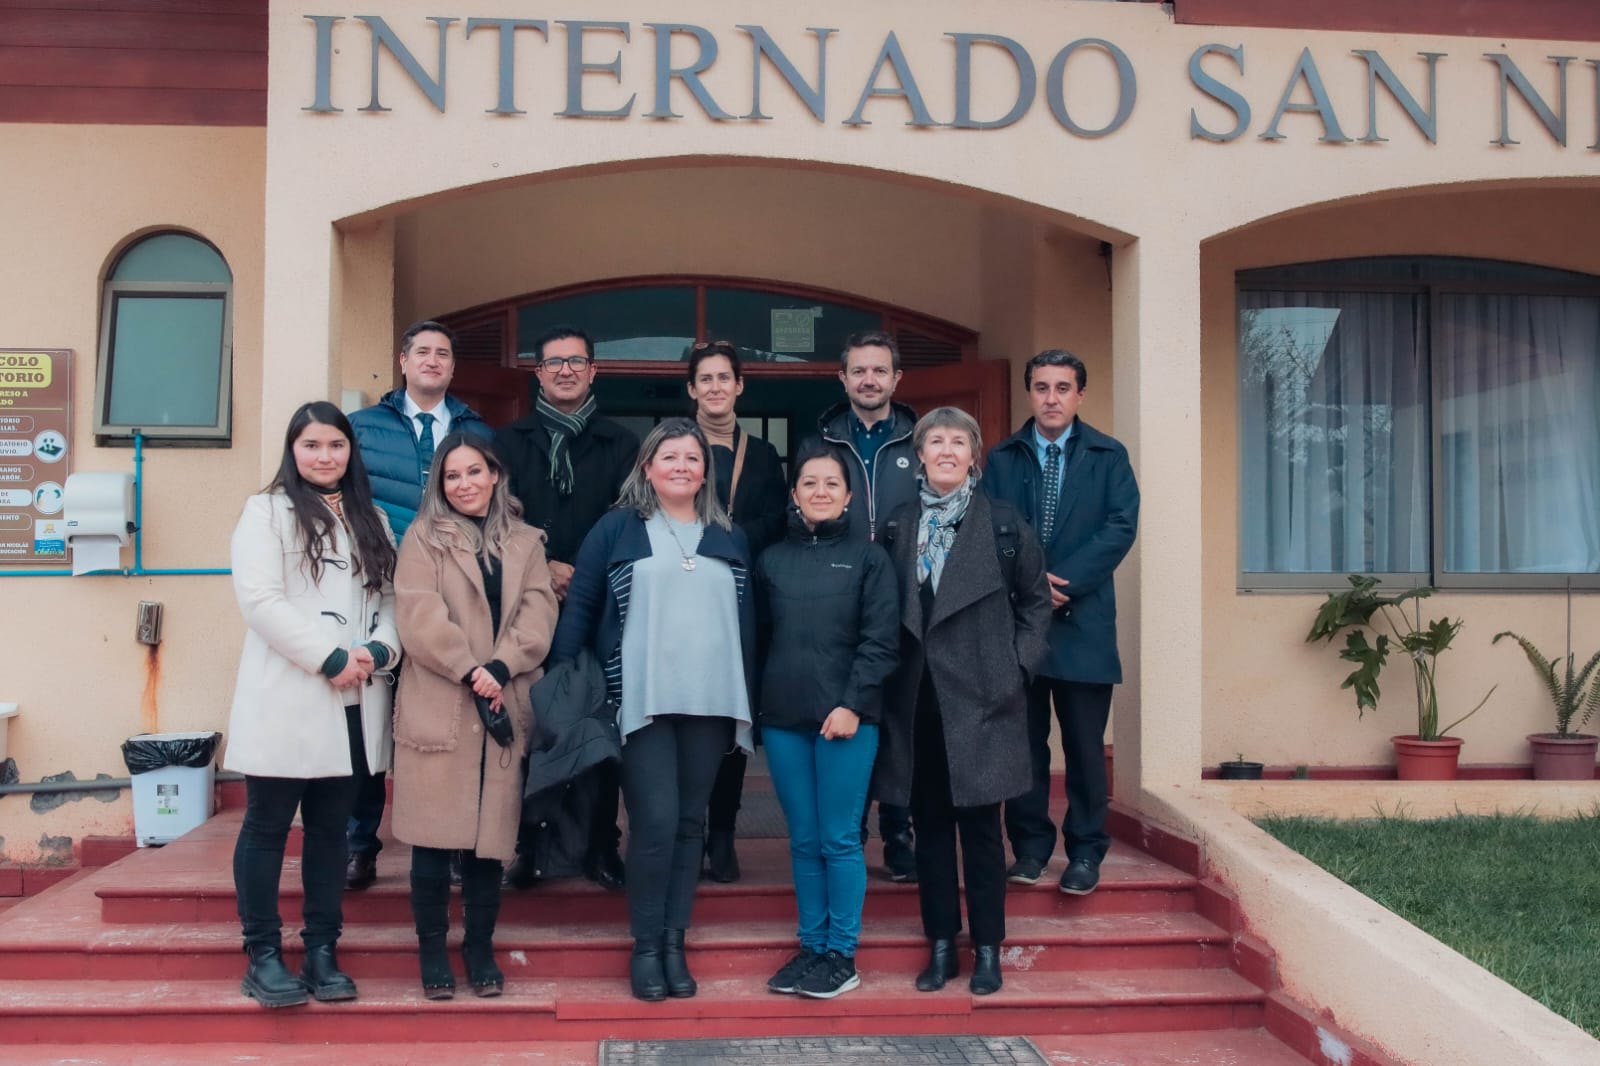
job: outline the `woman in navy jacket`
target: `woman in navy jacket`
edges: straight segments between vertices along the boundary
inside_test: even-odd
[[[709,447],[702,429],[688,419],[669,419],[646,436],[616,508],[604,516],[583,541],[552,645],[552,662],[566,662],[587,646],[603,663],[623,739],[622,784],[629,822],[627,894],[634,947],[629,973],[634,996],[647,1001],[696,994],[682,949],[699,877],[706,806],[720,761],[732,746],[751,751],[750,681],[754,674],[755,616],[745,536],[728,519],[711,488]]]
[[[761,553],[757,568],[766,656],[759,711],[772,780],[789,827],[791,858],[799,916],[800,951],[768,981],[768,990],[827,1000],[861,983],[854,963],[867,881],[860,825],[877,749],[884,685],[896,666],[899,622],[898,586],[889,557],[879,544],[850,537],[844,512],[850,499],[847,454],[838,446],[811,439],[796,456],[788,537]]]

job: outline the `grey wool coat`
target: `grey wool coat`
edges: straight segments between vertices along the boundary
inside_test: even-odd
[[[945,564],[926,627],[921,592],[915,576],[918,503],[897,509],[889,545],[901,591],[900,666],[888,685],[873,795],[881,802],[905,806],[910,803],[917,704],[924,672],[928,670],[944,727],[953,804],[961,808],[999,803],[1028,791],[1032,779],[1027,728],[1026,686],[1048,653],[1046,636],[1051,608],[1043,555],[1036,536],[1024,526],[1017,538],[1013,588],[1005,588],[993,526],[992,503],[980,492],[975,491]]]
[[[405,844],[475,851],[481,858],[513,859],[522,803],[521,770],[534,720],[529,691],[541,674],[556,623],[557,607],[544,552],[544,533],[518,522],[502,556],[501,626],[495,637],[477,557],[462,546],[442,552],[423,541],[414,523],[401,545],[395,577],[397,627],[405,653],[394,713],[393,832]],[[483,732],[471,691],[462,678],[494,658],[504,663],[511,674],[503,702],[514,726],[511,748],[502,749]]]

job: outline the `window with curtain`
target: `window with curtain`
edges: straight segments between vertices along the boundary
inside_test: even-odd
[[[1334,583],[1344,573],[1367,572],[1401,583],[1469,586],[1536,585],[1600,570],[1600,279],[1526,266],[1445,259],[1383,259],[1297,266],[1242,275],[1238,304],[1240,407],[1240,582],[1242,587],[1309,587]]]
[[[149,439],[227,443],[231,430],[231,272],[221,254],[206,241],[184,233],[159,233],[135,242],[118,257],[104,286],[94,430],[102,438],[128,438],[137,430]]]

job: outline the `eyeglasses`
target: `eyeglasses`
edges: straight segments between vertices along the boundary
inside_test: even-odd
[[[736,354],[736,347],[732,342],[725,340],[709,340],[698,342],[691,346],[691,352],[696,353],[711,351],[730,356]]]
[[[538,366],[541,370],[547,373],[559,373],[565,366],[575,372],[581,372],[589,366],[591,359],[583,354],[567,357],[548,357],[539,361]]]

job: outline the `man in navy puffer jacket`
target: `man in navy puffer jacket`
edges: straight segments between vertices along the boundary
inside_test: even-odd
[[[402,335],[398,359],[405,386],[388,392],[375,404],[349,415],[361,456],[368,472],[374,500],[387,515],[397,541],[416,516],[423,485],[437,444],[450,432],[465,432],[491,441],[492,429],[469,405],[447,393],[454,371],[454,334],[446,325],[430,320],[414,324]],[[377,834],[386,798],[385,774],[379,771],[361,782],[349,825],[346,888],[362,890],[374,882],[376,856],[381,847]]]

